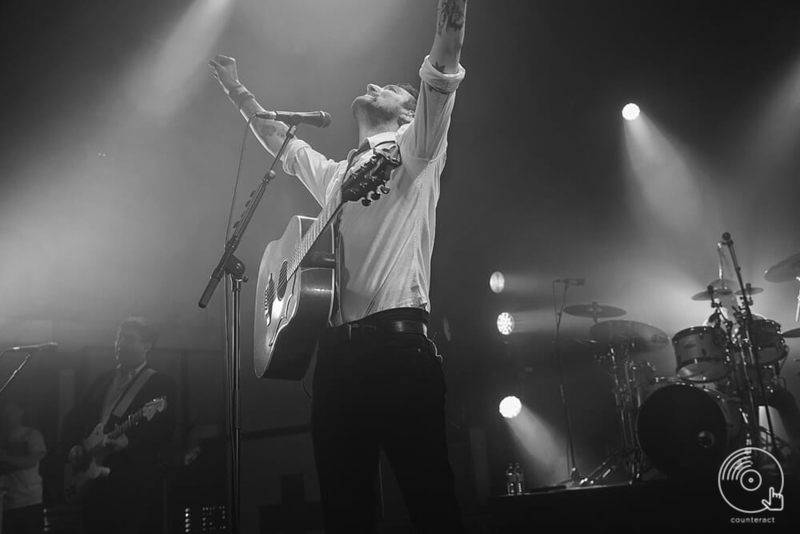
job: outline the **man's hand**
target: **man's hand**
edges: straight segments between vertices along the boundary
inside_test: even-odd
[[[240,84],[237,73],[236,60],[232,58],[219,54],[209,61],[209,66],[214,73],[214,76],[226,90],[230,90]]]
[[[128,447],[129,443],[127,436],[124,434],[117,439],[108,438],[106,441],[106,445],[111,448],[113,452],[120,451]]]

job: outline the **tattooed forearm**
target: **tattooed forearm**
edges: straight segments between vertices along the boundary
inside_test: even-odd
[[[439,4],[437,24],[437,34],[442,35],[444,31],[462,31],[465,21],[465,14],[466,0],[444,0]]]
[[[445,71],[445,67],[444,65],[439,63],[436,61],[433,62],[433,67],[440,72],[444,73],[443,72]]]
[[[261,133],[265,136],[272,136],[277,135],[284,138],[287,132],[287,127],[281,123],[271,124],[268,123],[261,125]]]

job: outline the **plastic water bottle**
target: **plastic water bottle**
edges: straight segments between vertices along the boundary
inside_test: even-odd
[[[513,465],[510,462],[506,470],[507,486],[507,494],[511,496],[516,494],[517,484],[515,470]]]
[[[514,471],[515,491],[517,495],[522,495],[525,493],[525,489],[524,472],[518,462],[515,465]]]

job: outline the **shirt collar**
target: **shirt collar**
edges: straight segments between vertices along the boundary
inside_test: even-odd
[[[145,361],[132,371],[126,375],[130,377],[135,376],[147,365],[147,361],[145,359]],[[120,376],[127,376],[123,374],[123,370],[120,364],[117,367],[117,371]]]
[[[354,157],[358,154],[374,148],[380,144],[389,141],[395,141],[399,131],[397,132],[385,132],[374,135],[365,139],[357,149],[353,149],[349,152],[348,161],[352,163]]]

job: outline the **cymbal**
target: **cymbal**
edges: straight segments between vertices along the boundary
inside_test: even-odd
[[[733,294],[735,283],[729,279],[717,279],[707,285],[712,286],[712,292],[710,295],[708,290],[695,294],[691,300],[700,301],[712,300],[712,297],[717,298],[721,296],[727,296]]]
[[[795,328],[782,333],[781,335],[785,338],[800,338],[800,328]]]
[[[669,343],[669,338],[665,332],[653,326],[641,322],[620,320],[599,322],[590,328],[590,338],[603,344],[614,345],[628,345],[631,352],[649,352],[657,350]]]
[[[588,305],[585,304],[569,306],[564,309],[564,312],[571,315],[579,317],[598,318],[606,318],[619,317],[625,315],[627,312],[623,309],[610,306],[600,305],[595,302]]]
[[[764,290],[761,288],[755,287],[751,287],[746,291],[748,295],[751,295],[763,292]],[[735,294],[740,296],[744,294],[745,293],[741,290],[736,290]]]
[[[800,253],[793,255],[774,265],[765,272],[765,280],[772,282],[783,282],[795,280],[800,276]]]

